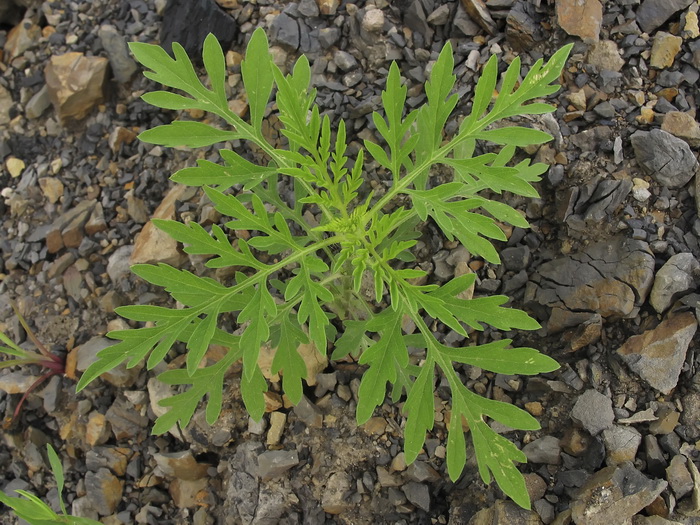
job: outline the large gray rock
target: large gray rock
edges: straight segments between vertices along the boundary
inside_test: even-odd
[[[686,8],[693,3],[693,0],[645,0],[636,11],[636,21],[644,32],[650,33],[664,23],[675,13]]]
[[[686,142],[660,129],[655,129],[649,132],[637,131],[631,137],[631,142],[635,152],[636,159],[642,169],[659,183],[671,189],[682,187],[690,181],[697,169],[698,163],[690,148]]]
[[[652,330],[647,330],[643,334],[630,337],[616,352],[630,369],[651,386],[664,394],[668,394],[676,387],[685,358],[688,347],[697,329],[698,324],[694,314],[690,312],[685,312],[668,317]]]
[[[117,30],[113,25],[102,25],[98,31],[98,35],[108,56],[113,74],[118,83],[122,84],[128,82],[137,69],[136,62],[132,59],[127,46],[126,39]]]
[[[655,261],[647,243],[622,237],[617,237],[608,241],[592,244],[582,252],[558,258],[541,265],[527,285],[525,297],[528,307],[536,311],[540,317],[548,319],[546,326],[548,333],[556,333],[569,328],[576,327],[599,316],[603,318],[630,318],[636,315],[637,310],[645,301],[653,282]]]
[[[691,253],[679,253],[671,257],[656,274],[653,286],[650,294],[649,301],[653,308],[659,313],[664,312],[671,304],[674,300],[695,288],[696,279],[700,271],[700,264]]]

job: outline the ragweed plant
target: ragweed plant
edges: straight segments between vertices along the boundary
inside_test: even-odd
[[[217,211],[231,219],[206,228],[196,222],[152,220],[157,227],[184,245],[188,254],[206,256],[208,269],[232,268],[235,276],[231,285],[164,264],[132,266],[134,274],[167,290],[182,308],[136,305],[116,309],[124,318],[152,325],[108,334],[121,342],[104,350],[79,381],[79,389],[125,360],[130,367],[145,359],[149,370],[161,362],[177,340],[186,344],[186,368],[159,374],[164,383],[191,386],[161,403],[170,410],[157,419],[153,432],[162,433],[177,423],[188,425],[201,399],[206,398],[206,420],[212,424],[221,412],[225,372],[241,359],[240,392],[251,417],[261,419],[267,383],[258,363],[261,345],[276,347],[271,373],[281,373],[283,389],[293,404],[301,399],[306,368],[297,346],[310,340],[322,354],[331,346],[333,360],[353,353],[366,368],[361,381],[356,416],[361,425],[385,399],[389,382],[394,403],[405,395],[405,457],[414,462],[434,424],[436,371],[444,375],[453,393],[446,449],[449,476],[459,478],[466,461],[465,429],[468,424],[482,480],[488,484],[492,475],[504,492],[525,508],[530,505],[523,478],[513,463],[527,461],[522,451],[488,425],[490,419],[515,429],[534,430],[540,426],[530,414],[512,405],[481,397],[466,387],[457,369],[464,364],[503,374],[535,374],[559,368],[555,361],[530,348],[509,348],[510,339],[456,349],[441,342],[431,327],[436,320],[463,336],[488,324],[499,330],[538,329],[538,323],[524,312],[503,306],[509,299],[504,296],[466,298],[463,294],[475,283],[475,275],[462,275],[442,285],[419,283],[427,274],[412,263],[419,224],[431,218],[449,240],[459,240],[473,255],[498,264],[500,256],[490,240],[507,240],[497,221],[527,228],[524,216],[506,204],[486,197],[485,190],[537,197],[534,183],[547,166],[513,159],[517,147],[546,143],[552,137],[536,129],[518,126],[495,128],[492,124],[510,117],[548,113],[555,108],[538,100],[557,92],[557,81],[571,47],[559,50],[546,64],[538,60],[523,79],[517,56],[498,81],[498,62],[494,56],[485,64],[472,100],[471,111],[452,138],[445,137],[444,127],[457,104],[452,48],[449,43],[442,49],[425,86],[427,100],[418,110],[406,111],[406,93],[397,64],[391,64],[382,97],[384,113],[371,116],[381,142],[364,141],[364,146],[389,179],[382,195],[368,190],[364,149],[349,158],[346,125],[342,120],[334,126],[316,104],[308,59],[302,55],[287,75],[272,62],[265,33],[257,29],[248,44],[241,72],[249,106],[247,120],[232,112],[227,101],[225,59],[217,40],[211,34],[203,45],[203,62],[209,80],[202,84],[182,46],[173,43],[173,59],[159,46],[131,43],[131,51],[147,70],[146,77],[185,94],[161,91],[143,94],[144,101],[168,110],[202,110],[222,118],[228,129],[180,119],[141,133],[142,141],[172,147],[202,147],[228,141],[245,141],[265,159],[256,164],[231,149],[219,149],[223,164],[203,160],[172,175],[174,182],[201,187]],[[275,147],[263,134],[263,123],[272,94],[288,148]],[[453,182],[433,186],[430,170],[438,164],[453,170]],[[203,359],[211,343],[229,349],[217,363],[203,367]],[[231,334],[219,327],[222,315],[234,316],[241,335]],[[474,155],[477,140],[501,145],[499,152]],[[294,198],[285,200],[277,191],[282,178],[293,181]],[[306,222],[307,209],[320,215],[320,225]],[[408,334],[406,319],[411,319],[416,329]]]
[[[51,445],[47,445],[47,454],[52,471],[56,479],[60,506],[62,514],[58,514],[35,495],[22,490],[15,491],[23,497],[11,497],[0,490],[0,502],[12,509],[18,517],[24,520],[31,525],[56,525],[60,524],[71,525],[100,525],[99,522],[88,518],[71,516],[67,512],[62,495],[64,484],[64,476],[60,459]]]

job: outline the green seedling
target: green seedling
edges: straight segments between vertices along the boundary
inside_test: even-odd
[[[86,518],[68,515],[62,494],[64,486],[64,477],[61,462],[52,446],[47,444],[47,453],[51,468],[56,480],[60,506],[63,515],[58,514],[36,496],[23,490],[15,491],[23,497],[11,497],[0,490],[0,502],[12,509],[17,516],[32,525],[55,525],[59,524],[72,525],[101,525],[98,521]]]
[[[15,366],[20,366],[30,364],[37,364],[46,370],[24,393],[17,405],[12,416],[3,423],[7,429],[17,418],[28,395],[42,384],[55,375],[61,375],[65,373],[65,359],[49,351],[38,339],[14,304],[11,305],[21,324],[30,339],[38,350],[38,353],[22,349],[0,331],[0,342],[5,344],[0,346],[0,351],[14,358],[0,361],[0,369]]]
[[[300,401],[307,367],[297,348],[307,341],[336,360],[356,355],[363,370],[356,412],[357,424],[365,423],[384,402],[390,382],[393,403],[405,399],[405,458],[411,464],[422,451],[426,436],[434,427],[436,377],[441,373],[451,391],[451,418],[447,427],[446,460],[449,477],[456,481],[466,465],[465,422],[471,435],[481,478],[488,484],[493,476],[505,493],[523,507],[531,506],[524,479],[514,463],[527,461],[523,453],[489,424],[492,420],[517,430],[539,430],[538,420],[517,406],[482,397],[466,387],[460,375],[464,364],[501,374],[537,374],[558,369],[556,361],[531,348],[511,348],[509,339],[455,348],[442,343],[440,333],[451,329],[465,337],[489,324],[497,330],[535,330],[540,325],[523,311],[506,307],[506,296],[470,297],[476,274],[459,275],[443,284],[425,282],[429,275],[418,266],[413,251],[425,221],[433,221],[448,240],[461,242],[472,255],[497,265],[501,259],[492,241],[507,241],[499,222],[523,228],[529,226],[522,213],[497,199],[504,191],[531,198],[539,196],[533,185],[548,166],[514,158],[517,148],[545,143],[553,137],[529,126],[493,124],[512,117],[547,113],[556,109],[543,100],[560,89],[556,84],[572,46],[557,51],[547,63],[539,59],[523,78],[517,56],[501,75],[495,55],[485,64],[471,100],[471,109],[452,138],[443,129],[457,107],[469,108],[453,91],[456,82],[451,44],[444,45],[425,85],[426,102],[417,109],[406,109],[407,90],[396,62],[390,65],[382,97],[383,112],[371,114],[377,140],[349,144],[345,122],[335,123],[316,106],[309,61],[302,55],[285,75],[272,60],[265,33],[258,28],[249,41],[240,72],[250,108],[246,120],[228,108],[225,55],[213,34],[203,44],[203,63],[209,78],[203,84],[181,45],[173,44],[174,59],[158,46],[135,42],[129,47],[149,78],[181,93],[158,91],[143,94],[144,101],[167,110],[205,110],[226,125],[222,127],[182,119],[141,133],[142,141],[170,147],[200,147],[241,140],[260,156],[256,163],[241,149],[219,148],[223,165],[202,159],[170,177],[177,183],[201,187],[212,204],[226,219],[210,226],[153,219],[154,225],[185,246],[185,252],[207,258],[205,276],[165,264],[132,266],[134,274],[168,291],[179,307],[136,305],[117,308],[122,317],[149,325],[107,334],[120,342],[101,351],[77,384],[79,390],[125,360],[130,368],[145,360],[148,370],[163,362],[176,341],[186,344],[186,368],[169,370],[158,376],[164,383],[181,386],[178,393],[160,403],[170,410],[156,420],[153,433],[164,433],[177,424],[187,425],[204,397],[206,420],[212,425],[221,414],[227,369],[242,360],[240,391],[249,414],[258,421],[264,414],[267,382],[258,363],[262,344],[276,349],[271,372],[281,374],[283,391],[294,404]],[[263,122],[271,110],[276,112],[287,144],[280,148],[265,137]],[[205,365],[205,354],[212,343],[229,350],[216,362]],[[450,183],[436,184],[432,169],[452,172]],[[284,199],[277,190],[279,182],[292,182],[294,195]],[[236,336],[220,327],[225,319],[234,319],[239,329]],[[231,280],[217,281],[215,270],[226,268]],[[491,152],[477,154],[477,142],[491,143]],[[308,211],[320,219],[308,221]]]

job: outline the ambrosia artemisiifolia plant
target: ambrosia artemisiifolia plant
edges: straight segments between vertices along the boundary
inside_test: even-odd
[[[532,185],[548,167],[527,161],[512,162],[516,147],[546,143],[552,136],[538,130],[520,126],[492,127],[499,119],[552,112],[553,106],[535,101],[552,94],[571,47],[561,49],[545,64],[539,59],[521,80],[521,61],[516,57],[498,81],[497,57],[488,60],[475,89],[470,112],[452,138],[445,137],[444,126],[457,104],[452,46],[445,44],[425,86],[427,102],[412,112],[405,108],[407,88],[402,83],[398,66],[392,62],[382,96],[384,115],[374,111],[372,119],[382,143],[364,140],[365,149],[388,176],[383,193],[369,191],[364,151],[349,159],[346,125],[341,119],[335,129],[316,104],[308,59],[302,55],[287,76],[272,61],[265,33],[259,28],[251,37],[240,71],[250,107],[246,121],[231,110],[227,102],[225,59],[217,39],[210,34],[203,44],[203,61],[209,80],[203,85],[182,46],[173,43],[174,59],[158,46],[132,42],[131,51],[147,70],[145,77],[183,92],[155,91],[142,96],[146,102],[168,110],[202,110],[221,117],[231,128],[223,130],[201,122],[178,120],[141,133],[142,141],[165,146],[203,147],[236,139],[253,145],[264,161],[257,165],[230,149],[219,149],[223,165],[204,160],[171,176],[172,181],[202,188],[218,212],[232,220],[206,228],[196,222],[152,220],[157,227],[184,245],[186,253],[207,256],[206,268],[235,268],[231,286],[165,264],[132,266],[134,274],[167,290],[182,308],[136,305],[116,309],[122,317],[152,326],[109,333],[121,342],[102,351],[79,381],[78,390],[124,361],[131,367],[145,359],[149,370],[161,362],[177,340],[187,344],[186,369],[166,371],[158,376],[165,384],[191,386],[161,403],[170,410],[156,421],[153,433],[163,433],[177,423],[187,426],[200,401],[207,396],[206,419],[211,425],[220,415],[226,370],[242,359],[240,390],[247,410],[256,421],[262,417],[267,383],[258,364],[261,345],[276,347],[271,373],[281,373],[284,392],[294,404],[300,401],[307,367],[296,348],[310,340],[322,354],[331,346],[333,360],[353,354],[366,368],[361,380],[356,414],[358,425],[367,421],[385,398],[387,383],[392,383],[391,400],[397,402],[405,395],[405,455],[408,463],[415,461],[434,422],[436,368],[445,377],[453,395],[446,448],[448,473],[455,481],[466,465],[465,422],[471,435],[481,477],[488,484],[492,474],[503,491],[524,508],[530,504],[524,480],[514,463],[527,460],[514,444],[490,428],[487,417],[514,429],[535,430],[541,427],[530,414],[510,404],[484,398],[467,389],[455,367],[464,364],[503,374],[536,374],[557,369],[558,363],[530,348],[509,348],[510,339],[460,348],[444,345],[429,328],[436,320],[463,336],[488,324],[499,330],[540,328],[525,312],[501,306],[509,299],[504,296],[464,298],[477,277],[469,273],[442,284],[418,284],[427,274],[412,263],[420,223],[432,218],[448,240],[458,240],[473,254],[497,265],[500,257],[490,240],[507,240],[496,220],[523,228],[529,225],[516,209],[482,195],[483,190],[538,197]],[[289,148],[278,149],[263,136],[262,125],[272,94]],[[432,185],[431,169],[438,164],[453,170],[452,182]],[[210,343],[229,349],[214,365],[201,366]],[[233,315],[240,328],[238,336],[218,328],[221,315]],[[499,152],[473,156],[477,140],[503,145]],[[294,198],[286,201],[277,191],[283,177],[293,180]],[[318,213],[321,225],[307,223],[305,210]],[[247,229],[251,236],[233,233]]]

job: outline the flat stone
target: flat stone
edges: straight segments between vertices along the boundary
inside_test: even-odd
[[[85,487],[88,499],[92,504],[93,508],[102,516],[108,516],[114,513],[122,498],[123,486],[123,482],[116,477],[107,468],[101,468],[96,472],[87,472],[85,476]]]
[[[611,40],[603,40],[593,44],[590,49],[587,56],[587,62],[600,70],[604,69],[619,72],[625,64],[625,60],[621,56],[616,43]]]
[[[299,460],[297,451],[275,450],[273,451],[266,451],[259,455],[257,459],[258,463],[258,475],[264,481],[270,480],[281,476],[289,470],[299,464]]]
[[[547,307],[552,309],[546,327],[550,334],[581,325],[598,317],[630,317],[644,303],[653,283],[655,259],[646,242],[616,237],[604,242],[590,244],[584,251],[554,259],[541,265],[526,286],[525,303],[533,308]]]
[[[157,453],[152,455],[163,475],[170,476],[181,480],[194,481],[203,478],[207,475],[207,470],[211,465],[197,462],[189,449],[184,451],[168,453]]]
[[[136,63],[131,56],[128,49],[126,40],[124,36],[120,34],[116,27],[112,25],[102,25],[98,31],[98,35],[108,56],[114,78],[121,84],[123,84],[129,81],[138,68]]]
[[[664,115],[661,129],[687,142],[691,147],[695,148],[700,147],[700,126],[693,116],[689,113],[676,111],[670,111]]]
[[[677,12],[690,6],[694,0],[644,0],[640,6],[636,11],[636,21],[644,32],[650,33],[663,24]]]
[[[660,129],[654,129],[649,132],[637,131],[630,137],[637,161],[645,172],[651,176],[659,183],[671,189],[681,187],[688,183],[696,173],[698,162],[686,142]]]
[[[0,389],[8,394],[16,394],[25,393],[38,378],[37,376],[34,376],[22,371],[12,371],[0,375]]]
[[[13,104],[13,100],[11,92],[4,87],[0,85],[0,125],[4,125],[9,124],[10,120],[10,110]]]
[[[409,482],[402,486],[402,490],[409,502],[410,502],[417,507],[427,512],[430,512],[430,494],[428,486],[426,484],[414,482]]]
[[[462,3],[468,15],[483,29],[490,35],[495,35],[498,31],[498,27],[491,16],[490,12],[485,3],[481,0],[462,0]]]
[[[582,488],[571,506],[573,522],[579,525],[603,525],[631,523],[632,517],[654,501],[657,497],[667,486],[667,482],[663,480],[650,480],[640,472],[630,463],[626,463],[620,467],[606,467],[594,474]]]
[[[686,466],[688,461],[686,457],[680,454],[674,456],[666,470],[666,478],[677,499],[679,500],[687,494],[691,492],[694,486],[692,477]]]
[[[672,67],[676,56],[680,51],[683,40],[682,38],[662,31],[659,31],[655,36],[651,51],[650,66],[659,69],[669,68]]]
[[[606,429],[612,428],[615,417],[612,407],[612,403],[611,399],[595,390],[591,389],[583,393],[577,400],[571,411],[571,419],[580,425],[592,435],[594,436]]]
[[[199,493],[206,490],[208,485],[208,478],[202,478],[197,480],[192,480],[174,479],[168,486],[168,490],[172,498],[173,503],[178,509],[193,508],[199,505],[201,500],[198,496]]]
[[[12,178],[18,178],[23,172],[26,166],[24,161],[15,157],[11,156],[6,159],[5,164],[6,168],[8,172]]]
[[[282,12],[275,18],[270,27],[270,32],[271,42],[279,45],[291,51],[295,51],[299,48],[300,40],[300,30],[298,22],[287,14]]]
[[[656,274],[649,299],[650,303],[658,313],[663,313],[679,297],[695,289],[697,277],[700,277],[700,264],[691,253],[679,253],[669,258],[669,259]]]
[[[104,85],[108,63],[108,59],[101,57],[89,57],[77,52],[71,52],[63,55],[52,56],[44,71],[50,99],[61,122],[82,120],[104,97]]]
[[[324,15],[334,16],[335,15],[340,4],[340,0],[316,0],[321,14]]]
[[[630,462],[634,461],[638,450],[642,440],[642,436],[635,428],[628,426],[613,426],[612,428],[603,430],[602,435],[606,450],[606,462],[608,466],[617,466],[629,461]]]
[[[53,177],[40,177],[38,182],[42,192],[46,198],[51,204],[55,204],[63,196],[64,190],[64,186],[60,179]]]
[[[38,92],[33,95],[31,99],[27,103],[25,109],[25,115],[30,119],[38,119],[51,104],[51,100],[48,92],[48,88],[45,84]]]
[[[526,455],[529,462],[536,463],[542,463],[552,465],[558,465],[561,461],[561,451],[560,440],[553,436],[544,436],[527,444],[522,448],[522,452]]]
[[[603,9],[599,0],[556,0],[556,12],[559,25],[567,34],[580,37],[586,42],[594,42],[598,40],[602,22]]]
[[[321,428],[323,425],[323,415],[320,409],[305,396],[302,395],[300,402],[295,406],[293,410],[296,416],[310,428]]]
[[[492,506],[480,510],[467,522],[471,525],[490,525],[494,524],[501,525],[538,525],[542,523],[542,520],[536,511],[521,508],[512,501],[505,500],[497,500]]]
[[[642,334],[630,337],[616,352],[633,372],[652,387],[665,394],[669,394],[676,386],[685,358],[688,347],[697,329],[697,320],[692,312],[684,312],[669,317],[660,323],[655,329],[646,331]]]
[[[144,263],[149,264],[165,263],[180,268],[187,258],[180,248],[177,242],[164,232],[156,228],[152,222],[148,222],[136,239],[130,261],[131,265]],[[175,185],[168,193],[153,214],[153,218],[166,219],[175,219],[175,202],[185,194],[187,187],[183,185]]]

